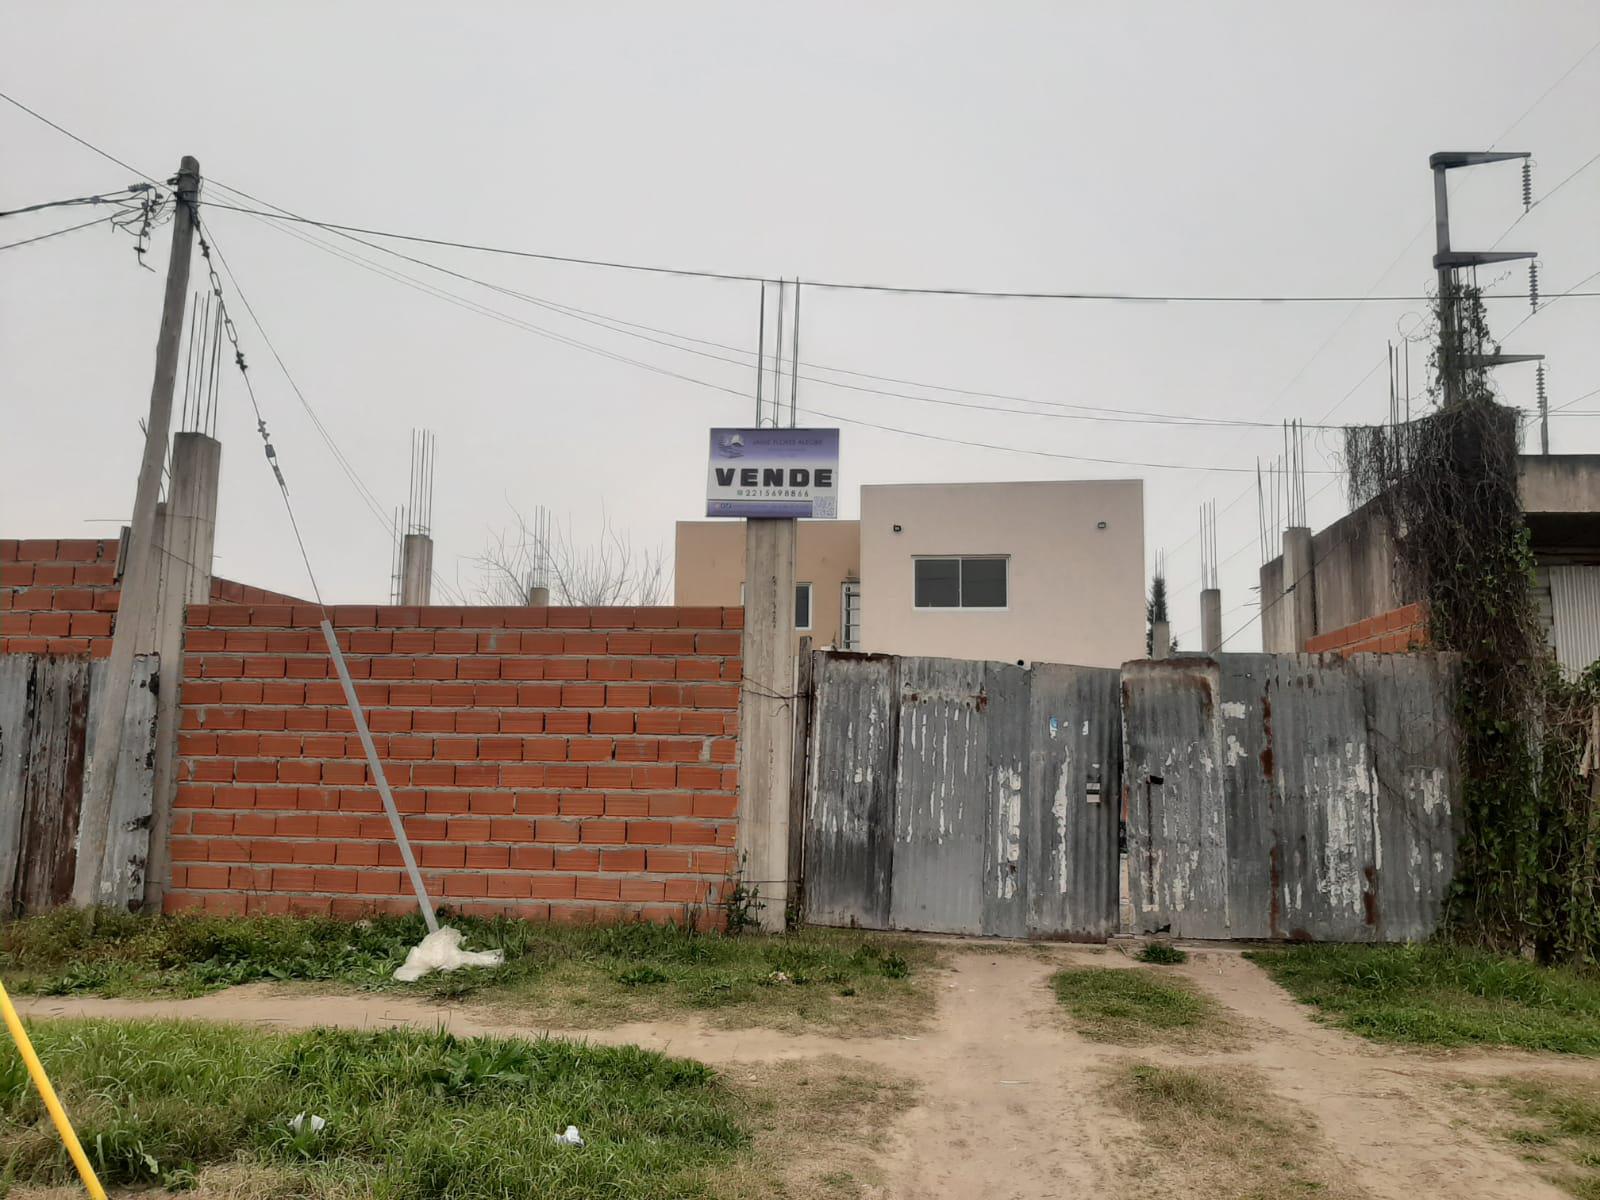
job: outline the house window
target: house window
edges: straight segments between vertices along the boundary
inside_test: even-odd
[[[976,556],[972,557],[934,557],[914,559],[914,604],[916,608],[1005,609],[1008,603],[1008,558],[1001,556]]]
[[[857,581],[847,581],[842,585],[841,606],[841,627],[840,648],[847,651],[859,651],[861,647],[861,584]]]
[[[812,584],[808,582],[796,584],[795,605],[795,629],[808,632],[811,628],[811,612]],[[740,583],[740,606],[745,606],[745,583]]]

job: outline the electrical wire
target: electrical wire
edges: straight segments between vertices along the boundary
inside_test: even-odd
[[[0,91],[0,99],[5,101],[87,149],[103,158],[153,184],[158,184],[159,181],[109,153],[39,113],[8,94]]]
[[[135,184],[112,192],[52,201],[42,202],[10,210],[0,210],[0,218],[10,217],[57,208],[89,205],[112,204],[124,207],[128,204],[132,197],[151,190],[151,184]]]
[[[85,222],[32,237],[8,243],[0,244],[0,251],[7,250],[40,242],[102,224],[108,224],[114,221],[116,217],[101,216]]]
[[[1011,399],[1057,411],[1042,411],[973,403],[852,384],[803,373],[798,378],[826,387],[922,403],[1004,414],[1118,424],[1159,425],[1198,428],[1245,428],[1278,429],[1278,422],[1196,416],[1137,409],[1122,409],[1020,397],[1007,397],[997,393],[903,380],[913,386],[972,396]],[[662,335],[714,346],[742,355],[747,352],[685,335],[626,322],[526,293],[358,238],[340,234],[361,245],[458,279],[625,336],[635,337],[661,347],[748,369],[753,366],[754,356],[736,358],[679,345],[611,324],[630,325]],[[256,216],[263,224],[350,263],[371,270],[392,280],[407,279],[426,287],[420,280],[351,252],[344,252],[314,237],[274,223],[272,217]],[[894,381],[893,377],[877,376],[852,371],[848,374]],[[1309,425],[1305,428],[1345,428],[1341,426]],[[813,369],[840,370],[822,365]],[[237,190],[219,183],[224,190]]]
[[[802,287],[906,295],[939,296],[991,299],[1107,302],[1222,304],[1405,303],[1428,301],[1427,295],[1332,295],[1314,294],[1248,295],[1125,293],[1121,292],[996,290],[948,286],[932,287],[799,278]],[[778,276],[739,272],[721,272],[698,268],[674,267],[564,255],[393,231],[210,201],[211,208],[305,224],[326,230],[497,255],[609,269],[736,282],[778,282]],[[1484,300],[1528,300],[1524,292],[1484,294]]]
[[[234,291],[285,379],[341,470],[356,489],[358,495],[391,538],[399,538],[399,530],[393,519],[385,514],[374,492],[362,479],[296,381],[239,284],[238,280],[213,236],[211,244]],[[462,598],[435,570],[432,577],[446,597],[461,602]]]
[[[200,218],[198,202],[180,197],[179,202],[188,204],[202,255],[210,277],[210,286],[219,307],[220,321],[233,346],[235,361],[257,420],[257,428],[263,443],[266,457],[277,483],[293,533],[310,581],[315,601],[326,620],[328,613],[293,506],[287,485],[249,374],[246,361],[239,343],[235,324],[228,313],[220,279],[211,259],[214,242]],[[233,280],[236,295],[238,285]]]
[[[521,318],[437,287],[374,265],[374,269],[406,285],[467,310],[558,343],[663,376],[744,399],[748,396],[744,389],[730,387],[613,351],[534,324]],[[818,408],[802,406],[799,411],[838,422],[916,438],[966,446],[1098,465],[1227,473],[1254,473],[1254,467],[1234,467],[1211,464],[1158,462],[1083,455],[960,438],[871,421]]]

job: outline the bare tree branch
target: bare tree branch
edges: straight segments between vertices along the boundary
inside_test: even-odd
[[[630,535],[615,528],[603,510],[600,534],[593,542],[583,542],[575,535],[569,516],[565,526],[530,519],[513,508],[513,525],[494,533],[484,551],[471,560],[480,570],[480,582],[469,594],[480,603],[511,606],[528,604],[531,587],[547,586],[552,604],[596,607],[651,606],[667,602],[671,577],[663,549],[638,547]]]

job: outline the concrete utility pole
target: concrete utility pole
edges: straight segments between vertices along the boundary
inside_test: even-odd
[[[1542,360],[1544,355],[1490,354],[1465,355],[1461,347],[1460,315],[1457,310],[1460,295],[1455,273],[1458,269],[1502,262],[1535,258],[1536,251],[1459,251],[1452,249],[1449,220],[1447,172],[1455,168],[1531,158],[1529,152],[1455,152],[1435,152],[1430,156],[1429,165],[1433,173],[1436,233],[1436,253],[1433,260],[1438,277],[1440,372],[1443,404],[1447,407],[1461,399],[1456,394],[1456,385],[1462,369]]]
[[[159,579],[156,533],[157,505],[171,426],[172,404],[179,361],[201,176],[196,158],[184,156],[176,180],[171,246],[147,425],[111,654],[104,672],[93,714],[94,732],[92,757],[85,763],[73,897],[75,905],[88,908],[111,898],[100,890],[106,875],[104,859],[119,749],[135,655],[157,647],[136,645],[141,630],[151,629]]]
[[[747,523],[743,690],[740,707],[740,817],[737,846],[744,883],[759,890],[760,905],[755,916],[762,931],[781,932],[785,927],[785,904],[788,892],[790,801],[792,777],[794,692],[796,681],[795,619],[796,519],[750,518]]]

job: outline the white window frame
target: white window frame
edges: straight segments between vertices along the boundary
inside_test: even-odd
[[[861,610],[861,583],[856,580],[846,580],[841,583],[839,648],[846,651],[860,651],[862,647],[860,624]],[[853,594],[857,602],[855,609],[856,623],[851,625],[851,599]]]
[[[914,610],[920,612],[1007,612],[1010,608],[1009,602],[1011,591],[1010,554],[947,554],[921,554],[912,556],[913,568],[912,593]],[[999,606],[981,606],[958,604],[954,606],[932,605],[921,605],[916,602],[916,563],[925,560],[953,560],[961,563],[969,560],[1000,561],[1005,564],[1005,591],[1007,604]],[[958,601],[960,597],[960,579],[958,573]]]

